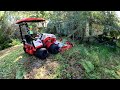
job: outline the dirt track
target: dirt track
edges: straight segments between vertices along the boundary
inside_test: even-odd
[[[24,75],[24,79],[47,79],[54,78],[55,71],[58,66],[59,66],[58,62],[54,60],[52,55],[50,55],[47,59],[43,60],[39,60],[41,59],[35,57],[35,56],[28,55],[23,52],[25,51],[21,52],[20,51],[20,56],[18,58],[19,63],[21,63],[26,70],[27,73]],[[0,51],[0,58],[4,58],[5,56],[18,49],[22,47],[22,45],[18,45],[11,47],[4,50]],[[18,60],[14,60],[12,61],[16,61]],[[21,57],[22,55],[22,59]]]

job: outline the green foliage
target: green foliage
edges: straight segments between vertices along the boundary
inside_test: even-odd
[[[119,35],[120,37],[120,32],[116,30],[112,30],[109,32],[111,37],[116,37],[116,39]]]
[[[0,37],[0,46],[1,46],[0,50],[2,50],[9,47],[21,44],[20,41],[21,40],[16,39],[12,39],[4,37]]]
[[[16,79],[23,79],[25,74],[26,74],[26,70],[25,72],[24,68],[20,68],[22,69],[17,70],[16,75]]]
[[[120,39],[118,39],[116,43],[119,48],[120,46]]]
[[[71,35],[72,37],[74,34],[74,38],[80,41],[82,41],[83,40],[85,36],[94,35],[92,34],[97,35],[103,32],[114,30],[119,30],[118,17],[117,19],[116,15],[114,11],[1,11],[0,14],[1,21],[0,23],[2,24],[1,26],[2,32],[0,33],[6,36],[10,37],[10,39],[14,39],[12,38],[16,37],[16,34],[14,34],[18,28],[18,27],[14,25],[17,20],[22,18],[29,17],[41,17],[46,18],[44,19],[51,21],[48,24],[47,30],[44,31],[48,33],[58,34],[62,36],[62,35],[67,36]],[[78,39],[79,36],[82,39]]]
[[[108,32],[114,30],[112,31],[117,30],[119,30],[120,26],[117,24],[119,23],[118,18],[115,13],[114,11],[55,11],[53,12],[54,20],[53,18],[49,19],[52,21],[50,21],[50,25],[48,25],[48,30],[49,28],[48,32],[51,33],[57,33],[61,35],[64,35],[69,36],[69,34],[75,34],[75,37],[74,37],[76,40],[76,37],[81,37],[82,39],[80,40],[84,39],[85,36],[94,35],[98,35],[104,32]],[[76,29],[76,33],[72,33],[75,31]],[[53,30],[55,30],[54,27],[56,28],[56,31]],[[85,25],[88,23],[88,26]],[[88,27],[88,31],[87,29]]]
[[[120,58],[119,53],[120,55],[120,49],[116,49],[118,50],[113,52],[110,48],[100,45],[91,45],[87,46],[84,44],[80,44],[82,45],[76,45],[71,49],[62,53],[56,54],[58,55],[53,55],[53,61],[55,61],[59,62],[59,67],[56,68],[55,74],[54,78],[57,79],[78,79],[82,78],[86,79],[119,79],[120,77],[119,73],[120,67],[119,62],[120,64]],[[3,78],[10,78],[23,79],[25,74],[27,73],[26,70],[27,66],[26,68],[22,62],[25,62],[27,56],[24,54],[23,53],[22,45],[19,49],[10,51],[10,53],[7,53],[6,56],[4,56],[0,57],[0,77]],[[28,57],[32,59],[30,56]],[[22,58],[19,58],[20,57]],[[49,57],[48,58],[49,60]]]
[[[71,49],[61,54],[56,55],[55,59],[60,62],[61,65],[60,66],[57,70],[57,73],[56,78],[66,78],[70,79],[73,78],[77,78],[82,77],[80,78],[95,79],[109,79],[120,78],[120,76],[115,72],[119,70],[120,70],[119,65],[120,61],[118,60],[120,59],[119,54],[119,49],[116,51],[112,51],[111,48],[103,46],[104,45],[91,45],[87,46],[83,44],[81,45],[75,45],[74,48]],[[82,68],[83,71],[82,71],[78,69]],[[76,67],[76,66],[80,66],[80,67]],[[73,74],[76,73],[78,74]]]
[[[2,75],[1,79],[3,76],[3,78],[8,79],[14,79],[16,74],[16,71],[18,71],[18,66],[19,68],[23,66],[21,65],[17,62],[14,61],[19,57],[21,51],[22,52],[23,51],[22,48],[17,49],[19,50],[10,51],[10,54],[9,52],[5,52],[6,54],[6,56],[4,57],[0,57],[0,63],[1,61],[0,66],[0,75]]]
[[[12,39],[12,42],[8,44],[12,46],[13,46],[21,44],[21,43],[19,39]]]
[[[93,66],[92,62],[88,61],[83,61],[85,62],[81,62],[82,65],[87,73],[89,73],[94,70],[94,64]]]
[[[0,47],[1,45],[0,50],[10,47],[11,45],[8,44],[11,43],[13,41],[11,39],[6,36],[6,38],[4,35],[0,35]]]

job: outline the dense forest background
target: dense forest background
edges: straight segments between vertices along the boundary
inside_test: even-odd
[[[87,40],[88,42],[89,37],[95,36],[106,32],[111,32],[110,35],[113,36],[118,37],[119,33],[120,26],[119,19],[116,14],[115,11],[0,11],[0,50],[11,46],[13,41],[13,39],[17,39],[20,38],[18,25],[15,24],[16,21],[23,18],[30,17],[39,17],[44,18],[47,20],[46,23],[46,28],[45,26],[43,32],[51,33],[55,34],[59,36],[65,36],[74,40],[76,40],[81,43],[82,42]]]

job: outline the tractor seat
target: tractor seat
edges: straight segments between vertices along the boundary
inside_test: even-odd
[[[30,44],[31,44],[32,39],[33,40],[31,36],[29,35],[25,35],[26,42]]]

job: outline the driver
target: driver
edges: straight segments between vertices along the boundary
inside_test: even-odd
[[[28,32],[32,37],[33,35],[33,33],[32,28],[33,30],[32,26],[29,26],[29,30]]]
[[[31,36],[32,40],[33,38],[33,43],[35,46],[36,47],[37,47],[41,45],[42,45],[42,44],[41,40],[37,37],[36,38],[36,34],[34,37],[33,33],[34,35],[32,26],[29,26],[29,31],[28,32]]]
[[[37,34],[33,33],[33,28],[34,27],[30,26],[29,27],[28,35],[29,33],[33,40],[34,38],[35,40],[36,35]]]

